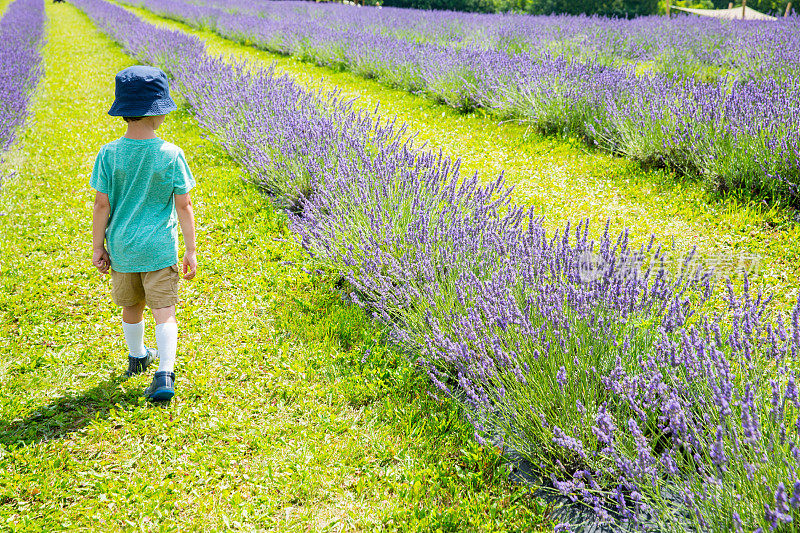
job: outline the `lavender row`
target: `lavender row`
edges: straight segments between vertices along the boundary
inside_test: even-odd
[[[743,23],[691,16],[671,18],[653,16],[630,19],[611,19],[593,16],[534,16],[515,14],[484,14],[453,12],[435,12],[412,9],[356,7],[333,3],[314,3],[298,1],[277,2],[266,0],[205,0],[198,3],[224,11],[257,15],[278,22],[286,21],[347,32],[354,30],[416,42],[437,44],[449,47],[504,51],[511,54],[553,55],[589,61],[600,61],[607,66],[637,65],[643,69],[686,76],[694,74],[712,78],[729,73],[742,77],[774,77],[783,72],[797,72],[800,68],[800,17],[781,18],[776,22],[755,21]]]
[[[3,161],[3,155],[11,146],[15,139],[16,132],[25,121],[29,99],[42,74],[40,50],[43,44],[45,15],[43,0],[17,0],[10,4],[0,22],[0,167]]]
[[[664,266],[669,254],[654,243],[632,247],[627,232],[589,240],[588,221],[549,236],[531,210],[513,205],[501,178],[485,186],[477,176],[462,176],[457,161],[414,147],[400,126],[369,113],[358,112],[334,93],[310,93],[286,77],[228,58],[208,57],[198,39],[150,26],[123,9],[98,0],[74,0],[100,27],[143,61],[159,63],[170,71],[201,122],[283,207],[310,254],[346,277],[352,288],[351,299],[394,328],[395,340],[405,346],[441,393],[464,404],[480,439],[491,439],[523,456],[560,491],[593,507],[599,520],[679,531],[785,528],[800,516],[800,398],[795,370],[800,342],[800,300],[790,316],[774,315],[767,298],[726,289],[727,310],[721,317],[704,311],[708,299],[718,297],[708,274],[688,257],[677,273]]]
[[[716,190],[797,202],[800,165],[800,71],[779,66],[792,63],[767,64],[757,55],[755,70],[782,74],[737,78],[726,77],[710,84],[695,77],[676,77],[653,72],[639,72],[639,67],[612,68],[603,61],[583,61],[559,55],[519,53],[463,47],[455,50],[441,44],[405,40],[359,29],[361,11],[352,10],[353,24],[343,31],[307,20],[232,13],[217,7],[189,3],[183,0],[121,0],[128,4],[142,6],[156,13],[200,27],[207,27],[226,37],[335,68],[341,68],[414,92],[422,92],[458,109],[490,108],[502,117],[525,120],[544,132],[577,135],[591,144],[655,167],[666,166],[683,174],[699,177]]]

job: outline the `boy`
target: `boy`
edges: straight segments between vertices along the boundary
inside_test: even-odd
[[[143,312],[146,304],[151,309],[156,325],[156,337],[159,366],[144,396],[153,401],[168,401],[174,396],[174,368],[178,332],[174,308],[178,300],[178,223],[184,238],[183,275],[188,280],[195,276],[197,266],[194,217],[189,191],[196,185],[181,149],[156,137],[155,131],[163,122],[166,114],[178,108],[169,95],[167,76],[160,69],[146,66],[132,66],[118,73],[115,80],[115,101],[108,113],[112,116],[122,116],[128,125],[124,136],[102,147],[96,159],[90,183],[96,191],[93,213],[93,263],[102,275],[111,272],[113,301],[122,308],[122,328],[129,351],[127,376],[132,376],[146,371],[156,354],[143,344],[144,330]]]

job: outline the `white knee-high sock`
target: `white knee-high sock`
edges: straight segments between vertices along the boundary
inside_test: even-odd
[[[174,372],[174,368],[177,346],[178,329],[177,324],[173,322],[158,324],[155,331],[159,358],[159,364],[158,371]]]
[[[127,345],[131,356],[140,358],[145,357],[146,353],[145,347],[143,343],[145,324],[144,319],[138,323],[127,323],[122,320],[122,326],[125,339]]]

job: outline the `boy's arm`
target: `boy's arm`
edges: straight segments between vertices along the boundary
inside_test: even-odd
[[[178,219],[184,239],[185,249],[183,260],[183,269],[184,279],[190,280],[195,276],[197,268],[195,227],[195,223],[190,193],[175,194],[175,206]]]
[[[110,258],[104,244],[105,242],[105,233],[110,213],[110,205],[108,195],[100,192],[96,192],[93,209],[92,228],[93,252],[92,262],[101,274],[107,274],[110,266]]]

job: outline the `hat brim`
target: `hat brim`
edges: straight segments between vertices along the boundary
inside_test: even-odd
[[[165,96],[153,101],[148,105],[137,101],[136,103],[115,101],[107,113],[112,116],[129,117],[138,117],[164,115],[177,110],[177,106],[170,96]]]

